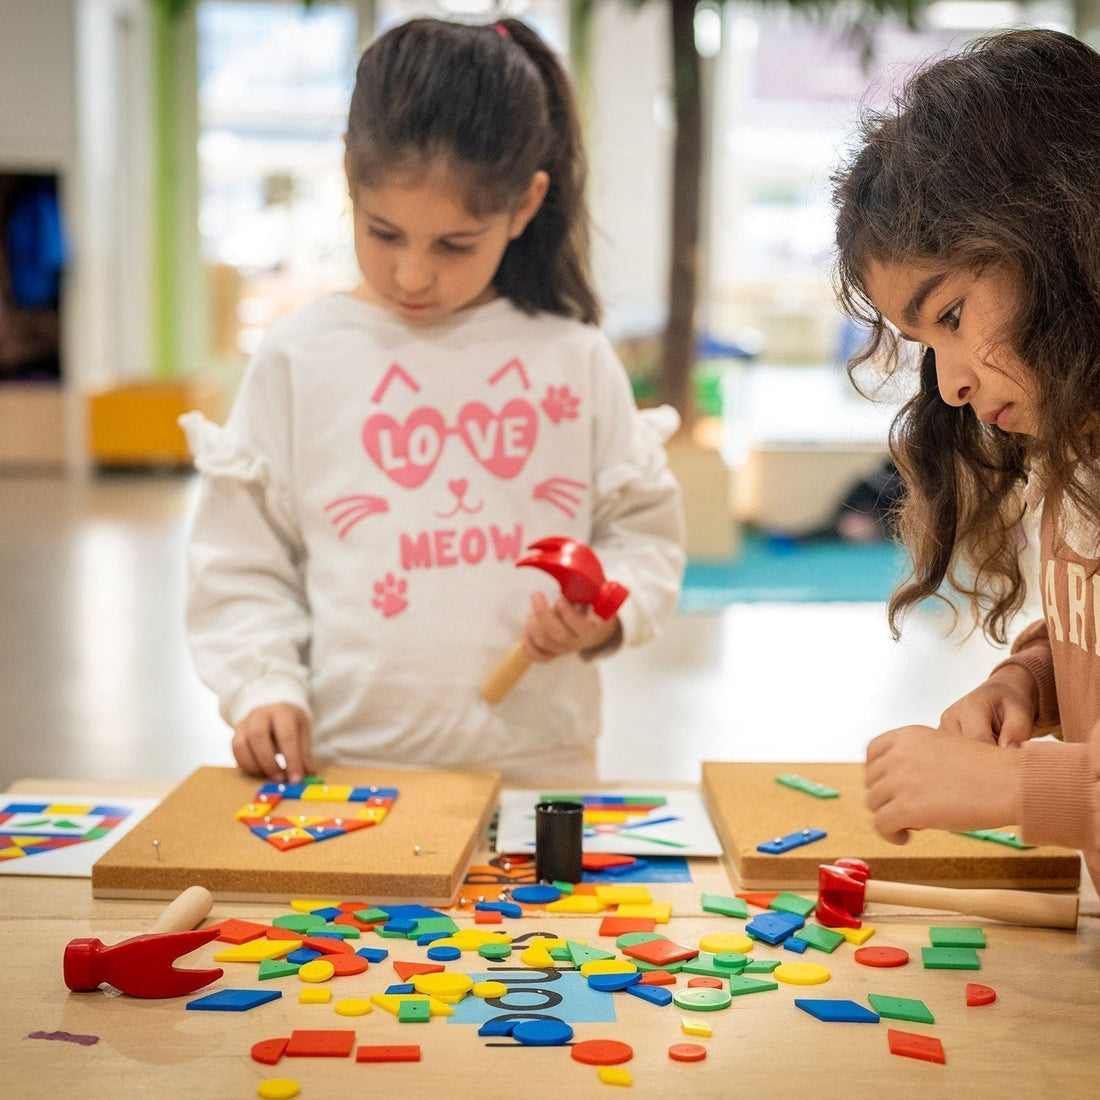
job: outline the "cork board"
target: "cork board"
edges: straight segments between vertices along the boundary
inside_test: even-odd
[[[251,833],[234,815],[254,798],[262,783],[231,768],[202,767],[180,784],[140,823],[92,866],[92,896],[170,898],[192,884],[204,885],[221,901],[270,901],[302,897],[396,903],[451,905],[497,804],[500,776],[494,772],[448,772],[421,770],[330,768],[322,776],[329,785],[397,787],[398,798],[381,824],[323,841],[281,852]],[[346,813],[348,804],[285,802],[279,804],[279,812]]]
[[[891,844],[876,833],[863,801],[863,765],[854,763],[702,763],[703,790],[712,821],[721,840],[730,875],[745,888],[817,889],[817,866],[845,856],[867,859],[875,879],[954,887],[1077,889],[1080,881],[1080,853],[1060,848],[1039,847],[1023,850],[938,830],[914,832],[905,846]],[[807,827],[826,831],[825,838],[778,855],[757,852],[756,845]],[[820,799],[777,783],[776,776],[792,773],[839,791],[839,798]]]

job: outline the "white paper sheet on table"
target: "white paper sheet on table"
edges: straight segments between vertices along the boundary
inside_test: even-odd
[[[504,790],[501,795],[496,844],[497,852],[534,852],[535,836],[535,805],[545,797],[567,799],[571,797],[588,804],[589,800],[616,798],[648,798],[664,801],[644,815],[630,814],[626,823],[607,826],[585,824],[583,851],[648,857],[663,856],[721,856],[721,843],[712,826],[700,791],[652,788],[643,790],[579,792],[555,792],[535,790]]]
[[[91,878],[92,864],[157,806],[158,799],[107,796],[27,793],[0,793],[0,874]],[[75,837],[84,835],[115,817],[121,817],[117,824],[111,825],[105,835],[51,850],[15,856],[3,853],[34,846],[35,838]],[[109,816],[92,812],[98,809],[115,809],[126,813]],[[40,810],[31,812],[10,808],[41,806]],[[19,842],[12,840],[16,836],[24,839]]]

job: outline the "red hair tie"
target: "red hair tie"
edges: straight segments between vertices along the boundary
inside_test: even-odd
[[[510,37],[510,31],[506,26],[500,23],[496,23],[494,28],[498,34],[504,37]]]

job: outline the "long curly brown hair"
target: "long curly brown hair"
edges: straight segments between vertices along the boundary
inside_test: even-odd
[[[988,638],[1004,643],[1010,621],[1024,603],[1025,583],[1019,558],[1026,480],[1038,475],[1046,498],[1067,496],[1100,528],[1100,502],[1079,474],[1097,459],[1096,415],[1100,408],[1100,55],[1072,36],[1045,29],[993,34],[912,77],[890,110],[871,113],[863,120],[857,154],[833,179],[837,221],[837,294],[844,310],[869,330],[869,341],[848,365],[857,389],[859,367],[876,367],[892,374],[904,360],[897,335],[875,306],[864,284],[870,262],[913,263],[974,273],[997,269],[1010,273],[1019,290],[1017,307],[1001,339],[1027,366],[1037,398],[1038,429],[1033,437],[1008,434],[979,421],[970,406],[952,407],[939,398],[933,349],[923,349],[917,389],[892,422],[890,447],[906,488],[898,528],[912,558],[912,571],[891,596],[888,619],[896,637],[904,613],[921,600],[953,590],[965,596]]]

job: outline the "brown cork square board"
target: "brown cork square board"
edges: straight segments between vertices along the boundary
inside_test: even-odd
[[[478,843],[482,842],[499,799],[499,773],[332,767],[322,775],[326,785],[397,787],[398,797],[380,824],[282,852],[254,834],[234,815],[253,800],[263,782],[230,768],[201,767],[174,789],[151,813],[92,866],[92,896],[170,898],[194,883],[207,887],[218,900],[262,901],[285,900],[295,897],[445,905],[453,903]],[[283,802],[276,812],[324,814],[333,806],[320,802]],[[352,817],[355,804],[341,804]]]
[[[915,831],[906,845],[894,845],[875,833],[863,800],[863,764],[852,763],[751,763],[703,762],[702,782],[705,799],[731,875],[744,889],[817,889],[817,866],[845,856],[867,859],[874,879],[956,887],[1078,889],[1081,871],[1080,853],[1052,846],[1017,849],[993,842],[937,830]],[[827,837],[777,855],[757,852],[757,845],[806,828],[825,830]],[[780,784],[776,776],[794,774],[838,791],[839,797],[825,800]]]

